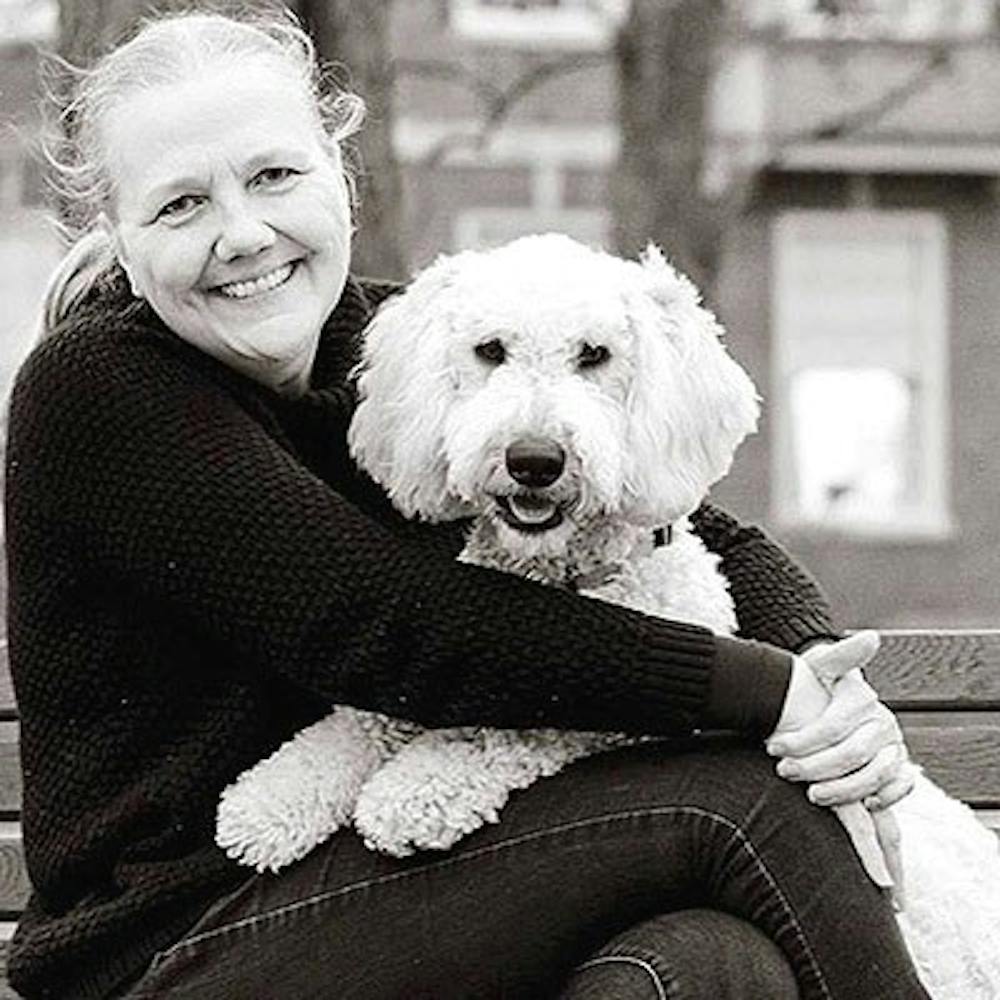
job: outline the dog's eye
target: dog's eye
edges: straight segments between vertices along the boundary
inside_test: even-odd
[[[585,342],[581,347],[577,359],[578,367],[582,369],[597,367],[604,364],[610,359],[611,355],[610,351],[605,345],[592,345]]]
[[[495,338],[476,345],[475,349],[475,353],[480,359],[493,366],[497,366],[503,363],[506,358],[506,350],[504,344],[498,339]]]

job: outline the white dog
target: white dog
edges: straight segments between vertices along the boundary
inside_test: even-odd
[[[435,520],[474,517],[461,558],[665,617],[696,622],[724,634],[736,630],[733,605],[716,559],[691,531],[687,517],[729,468],[735,448],[756,426],[758,407],[754,386],[720,344],[721,329],[692,286],[651,247],[639,262],[624,261],[553,235],[525,238],[498,250],[441,258],[380,310],[368,330],[359,383],[361,401],[349,433],[353,454],[406,515]],[[445,849],[485,822],[495,822],[509,795],[584,755],[623,743],[623,736],[542,730],[502,731],[480,728],[435,730],[342,706],[237,779],[221,799],[216,840],[232,857],[259,870],[282,868],[351,822],[370,847],[401,857],[420,849]],[[908,906],[900,921],[926,984],[938,998],[1000,997],[1000,862],[996,840],[967,810],[920,777],[915,792],[895,808],[902,830]]]

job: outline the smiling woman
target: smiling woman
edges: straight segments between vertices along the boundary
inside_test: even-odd
[[[135,296],[146,300],[176,335],[253,378],[281,387],[306,388],[322,325],[342,293],[348,270],[350,222],[349,195],[337,146],[327,141],[300,81],[277,62],[250,75],[238,64],[223,64],[209,77],[185,84],[163,85],[142,90],[109,111],[103,122],[103,140],[115,153],[116,195],[111,226],[119,259]]]
[[[845,673],[872,652],[855,640],[801,657],[786,651],[837,638],[816,585],[763,534],[688,496],[684,511],[729,578],[742,637],[737,640],[460,562],[462,524],[409,524],[349,458],[347,439],[364,328],[396,288],[350,276],[350,190],[340,143],[359,123],[358,99],[324,89],[309,37],[290,19],[184,14],[149,23],[80,78],[78,94],[62,118],[73,132],[51,155],[83,235],[56,272],[47,300],[44,338],[20,371],[12,399],[6,485],[11,667],[21,716],[24,840],[33,893],[9,952],[10,980],[25,997],[402,997],[640,996],[651,983],[685,997],[922,997],[887,904],[867,877],[835,819],[778,776],[759,743],[772,731],[843,720],[837,739],[816,741],[829,800],[889,804],[906,791],[898,726],[855,672],[827,690],[808,665],[825,661]],[[598,729],[681,738],[597,757],[518,794],[499,825],[479,831],[446,855],[426,853],[406,862],[372,853],[347,829],[277,875],[253,874],[226,855],[213,838],[222,789],[339,703],[431,726]],[[573,345],[568,364],[596,393],[632,377],[591,315],[592,340]],[[481,379],[504,377],[503,338],[469,329],[462,361]],[[524,439],[508,458],[513,473],[533,481],[563,475],[559,454]],[[559,513],[521,500],[507,508],[511,529],[527,534]],[[739,734],[708,742],[694,734],[710,726]]]

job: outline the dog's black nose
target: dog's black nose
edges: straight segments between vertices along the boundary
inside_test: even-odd
[[[562,474],[565,464],[565,452],[556,442],[544,437],[526,436],[511,443],[506,449],[505,458],[507,470],[513,479],[520,485],[532,488],[540,488],[548,486],[557,481]]]

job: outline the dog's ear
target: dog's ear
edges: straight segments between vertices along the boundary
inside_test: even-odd
[[[441,257],[415,279],[406,290],[383,303],[365,332],[363,358],[356,371],[359,401],[347,438],[353,457],[384,488],[399,510],[409,517],[419,515],[431,520],[443,520],[459,516],[464,512],[446,490],[447,468],[443,453],[444,422],[457,386],[447,356],[450,320],[447,298],[458,267],[455,257]]]
[[[723,331],[713,314],[702,306],[695,286],[671,267],[657,247],[650,245],[641,257],[638,267],[638,293],[629,297],[629,313],[636,340],[635,371],[627,402],[628,437],[625,504],[631,519],[654,524],[668,523],[698,507],[711,485],[725,475],[740,442],[756,428],[759,411],[757,391],[746,373],[727,353],[720,339]]]

